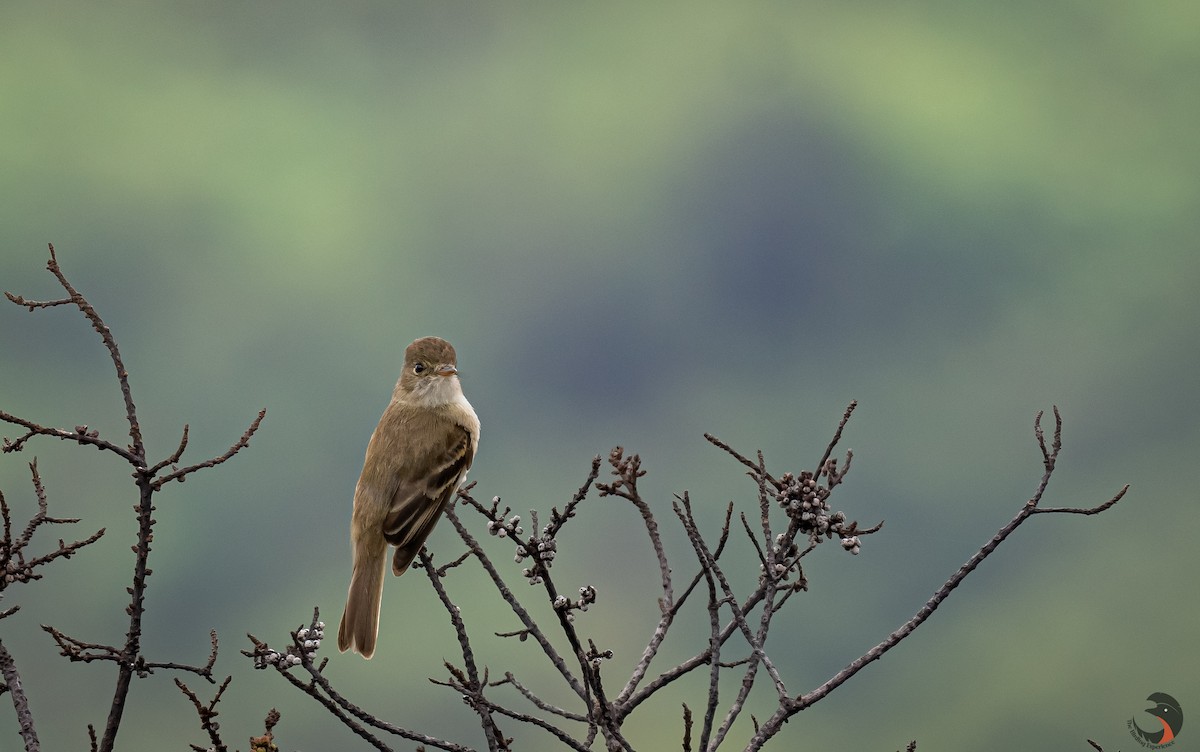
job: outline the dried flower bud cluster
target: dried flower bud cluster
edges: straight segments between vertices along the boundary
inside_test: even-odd
[[[800,553],[799,548],[794,539],[789,540],[785,533],[778,533],[772,546],[775,563],[774,568],[776,577],[786,580]]]
[[[533,585],[541,584],[543,579],[540,573],[545,569],[549,569],[557,552],[557,546],[549,526],[543,528],[541,536],[521,543],[521,537],[524,533],[520,515],[512,515],[508,520],[503,519],[512,511],[509,506],[500,511],[500,497],[496,496],[492,500],[492,505],[487,526],[488,534],[501,538],[510,538],[517,542],[514,561],[519,564],[527,558],[534,559],[534,566],[522,569],[522,574]],[[530,512],[534,530],[538,527],[537,511]]]
[[[285,669],[298,665],[302,662],[300,653],[311,656],[318,651],[324,636],[325,622],[318,621],[309,628],[301,628],[295,633],[296,641],[299,645],[291,645],[283,653],[267,648],[255,652],[254,657],[255,668],[262,669],[272,666]]]
[[[517,541],[514,559],[515,563],[521,563],[527,558],[533,559],[533,566],[522,569],[522,575],[533,585],[541,584],[543,580],[541,573],[550,568],[557,553],[557,544],[553,537],[549,526],[543,528],[541,536],[521,543],[519,536],[523,535],[524,529],[520,524],[520,515],[514,515],[506,522],[502,518],[490,520],[487,526],[489,533],[498,537],[511,537]],[[538,525],[537,512],[531,511],[532,526],[536,529]],[[498,501],[498,497],[494,502],[494,508]]]
[[[854,535],[842,535],[843,531],[854,530],[853,524],[847,524],[845,514],[839,511],[831,512],[828,500],[830,489],[820,484],[811,472],[805,471],[798,477],[788,472],[780,479],[783,489],[776,494],[776,500],[792,520],[797,524],[798,532],[807,535],[811,542],[818,543],[824,538],[832,539],[835,535],[843,539],[843,548],[856,555],[860,550],[860,541]],[[776,545],[780,546],[781,540],[777,540]]]
[[[4,575],[4,585],[16,582],[26,582],[41,577],[33,574],[32,567],[28,566],[23,562],[13,559],[9,559],[5,568]]]
[[[515,561],[520,564],[527,557],[534,559],[534,566],[522,569],[522,575],[528,579],[531,585],[537,585],[543,582],[541,574],[542,570],[550,568],[557,552],[557,542],[552,538],[545,536],[539,539],[533,539],[527,544],[518,544],[516,550]],[[536,546],[532,552],[527,547],[531,545]]]
[[[500,508],[501,500],[500,496],[493,496],[490,512],[481,507],[479,508],[486,513],[489,518],[487,529],[490,535],[497,536],[503,538],[515,533],[519,535],[524,531],[518,526],[520,521],[519,515],[514,515],[507,524],[504,519],[511,511],[511,507],[505,506],[502,512]]]
[[[511,512],[511,508],[507,507],[500,511],[500,497],[496,496],[492,500],[491,517],[486,526],[489,534],[501,538],[510,538],[517,542],[515,552],[514,561],[519,564],[527,558],[534,559],[534,566],[522,569],[522,575],[533,585],[541,584],[543,580],[541,573],[545,569],[549,569],[557,552],[557,545],[548,526],[542,530],[542,535],[538,538],[532,538],[525,542],[520,542],[520,538],[524,533],[520,515],[513,515],[507,520],[503,519]],[[537,511],[531,511],[532,524],[536,530],[538,525]]]
[[[601,661],[606,660],[611,660],[615,654],[611,649],[600,651],[593,641],[589,638],[589,648],[584,657],[591,663],[593,670],[598,671],[600,670]]]
[[[579,588],[580,599],[573,601],[563,595],[558,595],[553,602],[554,608],[559,611],[567,612],[567,619],[573,622],[573,614],[568,613],[573,610],[587,611],[590,605],[596,602],[597,598],[597,591],[595,587],[591,585],[587,585]]]

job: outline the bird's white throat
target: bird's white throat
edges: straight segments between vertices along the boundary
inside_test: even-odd
[[[450,376],[438,376],[418,381],[411,393],[405,401],[424,407],[433,407],[466,402],[459,379],[455,374]]]

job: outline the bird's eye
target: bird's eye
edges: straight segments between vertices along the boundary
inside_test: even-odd
[[[417,375],[421,375],[426,369],[425,365],[421,363],[418,363],[413,366],[413,373]]]

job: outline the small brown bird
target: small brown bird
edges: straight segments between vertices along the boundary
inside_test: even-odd
[[[396,546],[391,570],[399,577],[409,567],[468,472],[477,449],[480,426],[478,418],[462,391],[458,376],[455,350],[448,342],[435,336],[416,339],[406,350],[403,369],[392,396],[368,444],[364,464],[355,492],[351,530],[353,573],[338,635],[339,651],[354,650],[369,660],[375,652],[388,545]]]

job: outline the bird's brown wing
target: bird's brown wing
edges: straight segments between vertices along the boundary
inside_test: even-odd
[[[403,574],[419,551],[470,467],[474,454],[471,435],[463,426],[453,424],[444,441],[433,447],[433,456],[418,465],[432,469],[424,477],[402,478],[393,497],[382,527],[385,540],[396,548],[392,571],[397,575]]]

